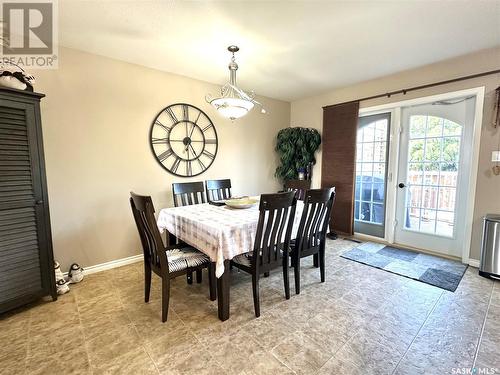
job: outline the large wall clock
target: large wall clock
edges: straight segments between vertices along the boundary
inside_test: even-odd
[[[217,133],[214,125],[208,116],[200,109],[189,104],[179,103],[164,108],[155,118],[150,129],[150,143],[154,156],[163,168],[174,175],[184,177],[197,176],[209,168],[215,159],[218,147]]]

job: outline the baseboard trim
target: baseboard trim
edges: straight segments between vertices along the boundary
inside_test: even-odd
[[[472,267],[479,268],[480,262],[479,260],[473,259],[469,259],[469,260],[468,264]]]
[[[119,267],[135,263],[143,260],[143,254],[136,255],[107,262],[87,267],[84,268],[84,274],[88,275]],[[469,259],[468,264],[472,267],[479,268],[480,261],[475,259]],[[67,272],[63,274],[66,276]]]
[[[143,254],[136,255],[107,262],[86,267],[84,267],[84,275],[88,275],[119,267],[135,263],[143,260]],[[63,274],[67,277],[67,272]]]

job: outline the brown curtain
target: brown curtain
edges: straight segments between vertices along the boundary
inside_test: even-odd
[[[354,193],[356,140],[359,106],[359,101],[324,107],[323,118],[322,151],[322,172],[321,181],[322,187],[336,186],[336,197],[330,222],[330,230],[334,232],[351,235],[353,234],[354,218]]]

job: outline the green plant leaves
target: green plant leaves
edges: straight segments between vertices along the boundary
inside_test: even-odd
[[[298,169],[307,167],[310,163],[315,164],[316,160],[314,154],[321,143],[321,137],[317,129],[297,127],[293,127],[280,130],[277,135],[276,150],[279,155],[281,164],[276,169],[275,176],[283,180],[294,179],[298,178]]]

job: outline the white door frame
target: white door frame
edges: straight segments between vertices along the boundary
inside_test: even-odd
[[[466,209],[465,232],[465,240],[461,251],[463,263],[468,264],[470,259],[470,252],[472,233],[473,217],[479,157],[479,151],[483,112],[485,86],[479,87],[400,101],[371,107],[360,108],[359,112],[359,116],[365,116],[380,113],[391,112],[391,130],[389,146],[388,175],[388,186],[392,187],[387,189],[386,202],[385,229],[385,236],[384,240],[389,243],[394,243],[395,232],[394,228],[395,224],[396,210],[396,191],[395,184],[398,180],[398,168],[400,133],[402,128],[401,119],[401,107],[424,104],[435,101],[454,99],[466,96],[476,96],[472,145],[471,166],[468,177],[470,182],[466,196],[474,198],[467,201]]]

